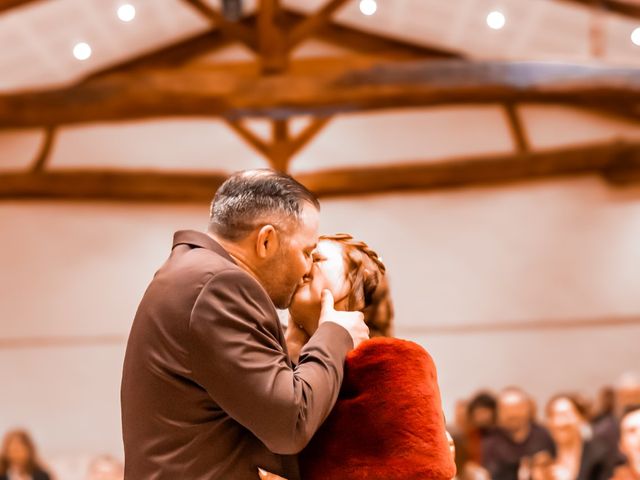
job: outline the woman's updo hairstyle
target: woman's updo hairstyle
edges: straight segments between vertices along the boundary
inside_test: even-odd
[[[393,308],[386,276],[386,268],[379,256],[364,242],[355,240],[351,235],[340,233],[333,235],[322,235],[319,240],[327,240],[337,242],[342,245],[348,279],[351,286],[348,302],[348,310],[363,312],[365,322],[369,328],[371,337],[387,337],[392,336]]]

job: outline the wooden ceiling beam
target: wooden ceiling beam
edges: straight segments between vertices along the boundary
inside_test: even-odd
[[[423,45],[416,43],[393,38],[385,35],[357,29],[335,22],[328,22],[320,26],[312,32],[312,37],[335,46],[361,54],[400,60],[410,60],[430,58],[451,59],[465,57],[461,53],[437,47]],[[292,27],[305,20],[305,16],[291,10],[283,9],[282,16],[286,24]]]
[[[514,145],[519,153],[526,153],[529,149],[529,142],[527,138],[526,131],[521,120],[519,113],[517,110],[517,106],[512,103],[507,103],[505,106],[505,111],[509,125]]]
[[[37,156],[35,159],[32,169],[33,172],[40,172],[44,170],[52,149],[56,132],[56,126],[49,126],[45,129],[43,141]]]
[[[114,74],[129,72],[135,70],[165,68],[178,67],[201,55],[223,48],[234,42],[217,29],[213,29],[206,32],[198,34],[181,41],[150,52],[145,53],[108,67],[92,72],[79,83]]]
[[[266,74],[271,74],[281,72],[287,69],[289,61],[285,35],[284,31],[277,22],[280,12],[280,4],[279,0],[261,0],[257,21],[258,40],[260,55],[260,60],[262,72]]]
[[[329,23],[334,13],[346,4],[349,0],[328,0],[322,8],[316,12],[305,17],[299,22],[295,26],[288,35],[288,49],[292,50],[309,37],[313,36],[315,32],[325,25]]]
[[[631,160],[640,157],[640,143],[613,142],[605,144],[584,145],[537,152],[498,155],[486,158],[466,158],[435,162],[387,166],[371,166],[365,169],[361,168],[337,169],[297,175],[298,180],[320,196],[353,195],[392,191],[423,190],[494,185],[520,181],[569,176],[592,173],[606,174],[613,168],[628,164]]]
[[[636,19],[640,19],[640,3],[634,0],[560,0],[566,3],[570,3],[584,5],[584,6],[599,10],[607,11],[630,17]]]
[[[244,44],[252,50],[256,52],[259,50],[257,38],[254,30],[244,25],[240,22],[233,22],[229,21],[219,12],[210,6],[202,0],[181,0],[194,9],[230,38],[240,42]]]
[[[31,4],[36,2],[40,2],[43,0],[0,0],[0,13]]]
[[[345,168],[298,174],[296,178],[321,197],[366,194],[394,191],[421,190],[490,185],[519,181],[594,173],[608,175],[612,171],[625,169],[629,173],[634,169],[640,173],[640,142],[611,142],[599,144],[569,147],[524,154],[508,154],[471,158],[467,158],[362,168]],[[221,172],[193,174],[181,173],[96,171],[92,170],[59,170],[52,171],[0,174],[0,199],[48,199],[173,202],[208,202],[227,175]]]
[[[391,108],[465,104],[470,105],[498,103],[555,103],[614,111],[625,110],[630,118],[640,119],[640,69],[597,67],[585,65],[530,62],[494,62],[438,61],[388,62],[349,58],[299,61],[285,74],[263,77],[254,69],[235,64],[173,70],[142,71],[108,76],[73,87],[47,91],[0,95],[0,128],[27,128],[57,124],[124,120],[164,116],[220,116],[228,118],[259,117],[282,119],[305,114],[328,116],[333,114]]]

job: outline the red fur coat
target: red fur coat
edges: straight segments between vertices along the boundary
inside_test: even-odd
[[[345,367],[345,375],[339,398],[332,412],[300,456],[301,477],[305,480],[449,480],[455,476],[455,468],[447,440],[435,365],[429,354],[420,346],[412,342],[389,338],[376,338],[364,342],[347,356]]]

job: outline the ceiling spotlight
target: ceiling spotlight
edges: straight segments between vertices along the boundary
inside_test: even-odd
[[[92,52],[90,45],[84,42],[80,42],[75,45],[73,49],[73,54],[76,59],[81,60],[87,60],[91,56]]]
[[[634,29],[631,35],[631,40],[636,46],[640,46],[640,27],[636,27],[638,28]]]
[[[135,17],[136,13],[135,7],[130,4],[123,4],[118,8],[117,13],[119,19],[124,22],[128,22],[132,21]]]
[[[493,29],[496,30],[502,29],[506,23],[506,19],[503,13],[499,11],[492,11],[487,15],[486,20],[488,26]]]
[[[375,0],[361,0],[359,4],[359,6],[361,13],[368,16],[372,15],[376,12],[377,8],[377,4]]]

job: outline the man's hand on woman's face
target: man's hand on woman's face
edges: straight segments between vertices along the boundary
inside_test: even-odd
[[[350,335],[353,341],[353,348],[356,348],[363,341],[369,338],[369,327],[365,324],[363,313],[358,311],[353,312],[349,311],[336,311],[333,296],[330,290],[326,289],[322,291],[322,309],[320,317],[319,324],[326,322],[333,322],[345,328]]]
[[[286,480],[284,478],[274,474],[268,472],[260,468],[258,468],[258,472],[260,480]]]

